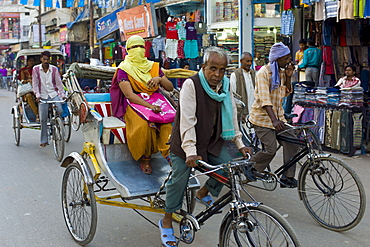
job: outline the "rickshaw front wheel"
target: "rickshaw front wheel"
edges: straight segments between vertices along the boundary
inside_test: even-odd
[[[62,185],[62,205],[63,213],[67,228],[75,241],[76,242],[81,245],[85,245],[91,242],[95,235],[97,223],[97,208],[94,194],[93,185],[87,185],[84,178],[84,175],[79,164],[75,163],[71,163],[66,169],[63,176]]]
[[[17,118],[15,113],[13,113],[13,128],[15,141],[15,145],[18,146],[19,146],[20,142],[20,131],[21,127],[20,117],[19,113]]]

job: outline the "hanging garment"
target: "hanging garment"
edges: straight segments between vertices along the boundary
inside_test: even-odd
[[[295,18],[292,11],[283,11],[281,19],[281,34],[284,35],[293,35],[294,28]]]
[[[178,56],[177,52],[178,40],[171,39],[167,39],[166,42],[165,50],[166,52],[166,56],[171,59],[176,59]]]
[[[326,19],[331,18],[336,18],[337,16],[338,1],[336,0],[335,1],[331,0],[325,0],[325,17]]]
[[[340,150],[340,140],[341,142],[340,129],[341,111],[335,110],[334,110],[332,115],[331,130],[331,135],[332,141],[331,148],[333,149]]]
[[[361,145],[362,141],[362,113],[354,113],[352,119],[353,117],[353,147],[358,147]]]
[[[351,134],[352,132],[352,128],[350,118],[350,113],[347,111],[345,111],[341,114],[340,125],[341,140],[340,145],[340,151],[343,153],[349,153],[351,148],[352,138]]]
[[[185,58],[184,47],[185,40],[180,40],[178,41],[177,50],[178,58]]]
[[[166,22],[166,38],[169,39],[176,39],[177,41],[178,37],[178,34],[176,26],[177,22],[173,21],[169,21],[171,22]]]
[[[180,20],[182,21],[178,22],[176,26],[178,34],[178,38],[181,40],[185,40],[186,38],[186,28],[185,30],[186,22],[184,20]]]
[[[313,20],[318,21],[322,21],[324,20],[325,6],[325,2],[324,0],[320,0],[320,1],[315,3],[315,19]]]
[[[199,57],[198,56],[198,45],[197,40],[187,40],[185,41],[184,50],[185,54],[185,58],[190,58],[190,59]]]
[[[317,118],[317,122],[318,130],[317,135],[320,141],[320,144],[324,144],[325,132],[325,110],[323,109],[319,109],[319,113]]]
[[[352,0],[341,0],[338,2],[339,18],[340,19],[354,19],[354,1]]]
[[[186,29],[186,40],[196,40],[197,38],[197,32],[195,28],[195,23],[193,22],[187,22],[185,27]]]
[[[332,125],[331,119],[332,121],[332,112],[334,112],[330,109],[329,109],[325,111],[325,146],[330,147],[331,147],[332,143],[332,138],[331,133],[332,133],[331,129]]]

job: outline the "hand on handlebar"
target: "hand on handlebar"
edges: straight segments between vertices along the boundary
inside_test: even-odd
[[[185,163],[186,163],[188,167],[194,167],[198,166],[197,160],[202,160],[202,157],[197,155],[190,155],[192,156],[188,156],[186,159]]]
[[[283,121],[277,120],[276,121],[272,121],[274,122],[272,123],[275,129],[279,132],[280,132],[285,130],[285,125]]]
[[[242,154],[244,159],[249,159],[252,155],[253,151],[252,148],[248,147],[243,147],[239,149],[239,152]]]

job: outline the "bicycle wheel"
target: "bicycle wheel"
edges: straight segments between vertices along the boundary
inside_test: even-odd
[[[85,184],[84,176],[79,165],[75,163],[71,163],[66,169],[63,176],[62,185],[62,205],[63,213],[67,228],[75,241],[81,245],[85,245],[91,242],[95,235],[97,223],[97,208],[94,193],[93,186]]]
[[[220,232],[220,247],[232,247],[251,246],[255,247],[260,246],[282,246],[286,247],[291,246],[300,246],[300,245],[297,235],[287,221],[276,211],[264,205],[260,205],[257,207],[251,207],[244,209],[240,215],[234,217],[231,213],[227,218]]]
[[[64,138],[65,142],[68,142],[70,140],[71,134],[71,130],[72,130],[71,126],[72,124],[71,115],[64,117]]]
[[[16,117],[16,115],[17,114],[13,113],[13,128],[15,141],[15,145],[18,146],[19,146],[20,142],[20,128],[21,130],[20,116]]]
[[[57,117],[52,127],[52,133],[53,147],[55,156],[58,161],[61,161],[64,155],[65,142],[64,137],[65,136],[63,124],[60,118],[58,117]]]
[[[346,231],[356,226],[361,220],[365,211],[366,199],[363,186],[357,174],[345,162],[333,157],[317,158],[314,163],[306,162],[301,171],[299,177],[299,188],[300,197],[309,213],[319,224],[325,228],[336,231]]]

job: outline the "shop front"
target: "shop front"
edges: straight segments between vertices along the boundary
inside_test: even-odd
[[[282,41],[281,30],[281,21],[280,6],[280,2],[273,1],[269,1],[264,0],[263,2],[259,1],[254,1],[253,4],[253,52],[255,60],[255,68],[258,69],[262,66],[268,62],[269,51],[274,43]]]

